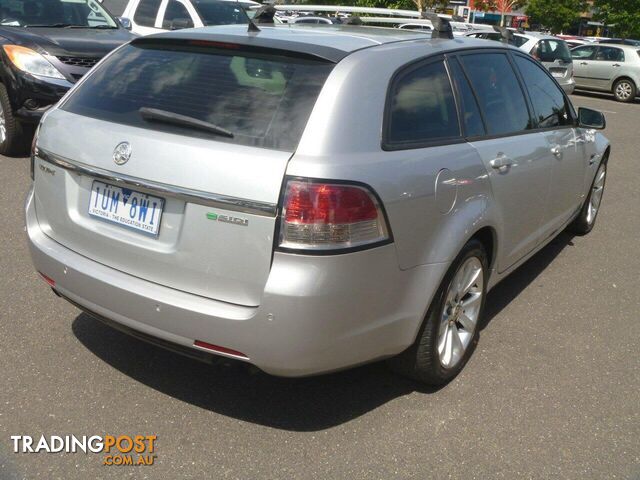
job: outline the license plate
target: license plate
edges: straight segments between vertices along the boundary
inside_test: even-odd
[[[93,181],[88,211],[90,215],[119,225],[155,236],[158,235],[164,204],[164,199],[121,187],[111,185],[98,181]]]
[[[552,76],[558,78],[563,78],[566,72],[564,71],[552,71]]]

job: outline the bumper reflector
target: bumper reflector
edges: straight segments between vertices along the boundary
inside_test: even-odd
[[[42,278],[50,287],[55,288],[56,283],[55,282],[55,281],[41,272],[38,272],[39,274]]]
[[[229,355],[243,359],[247,360],[250,358],[243,353],[224,347],[218,346],[201,341],[197,340],[194,342],[194,346],[210,351],[221,354]]]

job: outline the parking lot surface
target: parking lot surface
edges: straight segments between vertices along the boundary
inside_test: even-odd
[[[30,185],[28,159],[0,158],[0,479],[174,478],[291,479],[487,478],[640,479],[640,192],[640,104],[618,104],[606,96],[576,94],[573,103],[605,111],[613,150],[602,208],[595,230],[587,237],[560,236],[488,295],[487,321],[476,352],[460,376],[444,388],[432,391],[393,375],[380,363],[336,374],[296,380],[276,378],[232,364],[208,366],[146,344],[108,328],[52,294],[31,268],[23,226],[23,201]],[[103,466],[103,454],[14,454],[10,435],[33,435],[158,435],[154,466]]]

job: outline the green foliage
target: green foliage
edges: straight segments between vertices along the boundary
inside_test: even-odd
[[[606,24],[612,27],[618,37],[640,39],[640,0],[597,0],[593,3],[596,9],[596,18]]]
[[[587,11],[587,5],[585,0],[529,0],[526,9],[526,13],[530,17],[530,23],[540,24],[549,29],[554,33],[560,33],[579,21],[583,12]],[[615,2],[620,0],[611,0]]]

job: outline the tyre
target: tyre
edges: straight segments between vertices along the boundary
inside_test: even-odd
[[[617,101],[622,102],[629,103],[634,101],[636,97],[637,93],[637,88],[633,81],[629,79],[620,79],[614,84],[613,91],[614,96]]]
[[[570,231],[578,235],[586,235],[593,229],[599,211],[606,182],[607,166],[607,157],[601,162],[591,186],[589,194],[580,212],[569,228]]]
[[[473,240],[467,243],[448,271],[432,302],[414,345],[398,356],[390,360],[391,368],[400,374],[430,385],[442,385],[452,380],[462,369],[473,352],[479,336],[479,327],[484,308],[488,276],[488,263],[485,249],[479,241]]]
[[[0,154],[5,155],[21,155],[26,153],[30,142],[29,135],[32,131],[31,127],[20,124],[15,117],[6,88],[3,84],[0,84]]]

